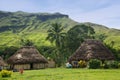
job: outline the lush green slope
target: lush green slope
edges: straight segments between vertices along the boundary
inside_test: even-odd
[[[58,13],[51,14],[45,13],[27,13],[19,11],[17,12],[12,13],[10,12],[0,12],[0,32],[8,31],[12,30],[14,32],[19,32],[34,31],[42,31],[42,32],[49,28],[50,24],[54,22],[58,22],[62,23],[62,24],[70,27],[71,26],[77,23],[75,22],[70,19],[69,19],[68,15],[66,15]]]
[[[35,45],[40,46],[46,45],[50,45],[51,44],[47,41],[45,39],[47,35],[46,31],[50,28],[51,23],[58,22],[62,24],[66,29],[64,30],[67,30],[73,26],[74,25],[78,23],[74,21],[69,18],[68,19],[68,15],[64,15],[59,13],[50,14],[46,13],[27,13],[19,11],[17,12],[11,13],[13,12],[6,12],[0,11],[0,39],[1,43],[0,41],[0,46],[20,46],[20,38],[21,40],[24,36],[24,38],[29,39],[33,41]]]
[[[82,23],[88,25],[94,28],[96,33],[103,33],[107,35],[108,36],[120,36],[120,30],[106,27],[106,26],[93,23],[88,22],[84,22],[86,23]]]
[[[68,15],[66,15],[58,13],[51,14],[47,13],[28,13],[19,11],[17,12],[6,12],[0,11],[0,47],[7,46],[20,46],[20,39],[24,38],[29,39],[33,41],[35,45],[39,46],[46,45],[48,46],[51,45],[50,42],[46,41],[45,39],[47,35],[46,31],[50,28],[51,23],[58,22],[62,24],[65,28],[65,31],[69,30],[70,28],[79,23],[74,21],[70,19]],[[115,29],[111,29],[105,26],[92,23],[86,22],[88,23],[82,23],[93,27],[94,28],[96,33],[104,33],[109,37],[104,41],[107,43],[114,41],[115,43],[115,48],[119,48],[120,36],[120,30]]]

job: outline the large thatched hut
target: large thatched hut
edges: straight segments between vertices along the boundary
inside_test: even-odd
[[[104,46],[102,42],[98,40],[90,39],[88,39],[84,41],[81,45],[76,51],[73,55],[72,54],[68,60],[70,63],[74,65],[74,63],[77,63],[77,61],[84,60],[89,61],[87,60],[94,59],[98,59],[103,61],[106,60],[113,60],[114,58],[114,56],[110,50]]]
[[[36,69],[45,68],[46,62],[47,64],[47,59],[41,55],[37,49],[35,47],[31,46],[24,46],[26,47],[21,47],[16,53],[7,60],[8,64],[10,64],[11,69],[22,69],[20,68],[25,69]]]

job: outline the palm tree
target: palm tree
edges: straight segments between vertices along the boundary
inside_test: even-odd
[[[48,35],[46,39],[50,41],[51,43],[55,43],[55,45],[57,48],[61,48],[63,45],[64,40],[63,42],[65,35],[64,31],[63,33],[64,27],[61,27],[63,26],[59,23],[54,23],[50,26],[52,27],[47,31],[48,33]]]
[[[63,61],[64,55],[59,53],[62,53],[62,51],[64,47],[63,48],[64,44],[64,39],[66,34],[63,32],[64,28],[63,26],[62,28],[62,25],[58,23],[54,23],[50,26],[52,27],[47,31],[48,33],[48,35],[46,39],[50,41],[50,42],[55,44],[55,57],[54,55],[55,60],[58,65],[58,66],[62,66],[61,65]]]

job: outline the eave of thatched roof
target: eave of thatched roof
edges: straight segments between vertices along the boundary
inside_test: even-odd
[[[4,58],[0,57],[0,66],[6,66],[7,65],[3,59]]]
[[[96,58],[94,59],[107,60],[113,60],[114,58],[114,56],[111,51],[106,48],[102,43],[101,41],[90,39],[87,40],[86,39],[76,51],[73,55],[71,55],[68,61],[70,62],[73,61],[86,60],[93,59]]]
[[[9,64],[20,64],[33,63],[47,63],[47,59],[39,53],[39,52],[35,47],[31,46],[25,46],[21,48],[14,54],[14,55],[10,57],[7,61]]]

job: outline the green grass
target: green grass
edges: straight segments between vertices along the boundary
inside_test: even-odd
[[[46,41],[47,33],[37,32],[28,32],[24,33],[24,35],[20,33],[18,34],[14,34],[11,32],[3,32],[5,33],[0,33],[0,46],[16,46],[16,47],[20,46],[20,40],[23,38],[31,40],[34,44],[34,45],[41,46],[48,45],[46,46],[51,46],[51,44],[47,39]]]
[[[120,48],[120,36],[111,36],[107,38],[106,38],[104,42],[108,45],[110,45],[111,41],[115,41],[114,42],[113,48],[119,50]]]
[[[15,72],[13,73],[11,78],[0,78],[0,80],[120,80],[120,70],[118,69],[73,69],[59,68],[55,68],[53,69],[49,69],[33,70],[25,70],[23,74],[22,75],[18,72]]]

